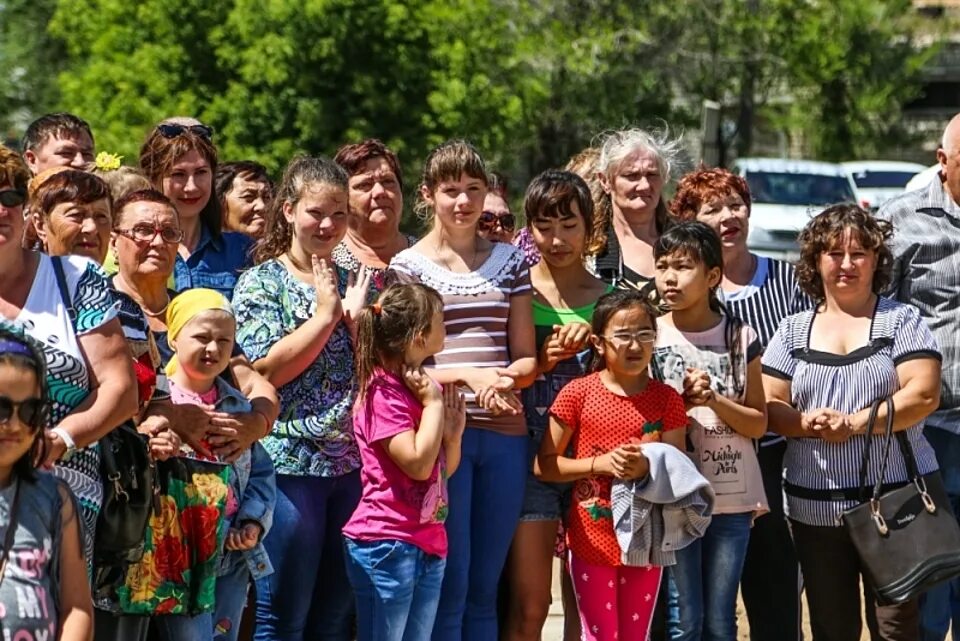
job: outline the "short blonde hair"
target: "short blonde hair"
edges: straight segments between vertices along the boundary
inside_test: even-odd
[[[96,169],[91,172],[101,178],[108,186],[114,202],[118,201],[126,195],[133,192],[152,189],[153,185],[140,169],[127,166],[122,166],[114,170],[108,170]]]

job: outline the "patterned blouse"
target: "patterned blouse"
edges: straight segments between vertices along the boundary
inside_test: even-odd
[[[279,387],[280,413],[271,433],[261,441],[273,460],[277,475],[339,477],[360,467],[360,456],[353,432],[351,411],[355,395],[354,384],[353,349],[349,332],[342,321],[335,328],[317,359],[297,378]],[[276,343],[312,317],[316,304],[315,288],[298,280],[275,258],[247,270],[238,280],[232,301],[238,325],[237,342],[251,361],[263,358]],[[345,292],[348,272],[338,266],[337,273],[341,297]]]
[[[348,272],[357,272],[364,266],[356,256],[343,241],[337,244],[332,252],[331,256],[336,266]],[[368,302],[372,303],[376,300],[380,293],[389,284],[386,268],[380,268],[366,267],[371,275],[371,281],[368,293]],[[408,248],[413,246],[418,240],[415,236],[404,235]]]

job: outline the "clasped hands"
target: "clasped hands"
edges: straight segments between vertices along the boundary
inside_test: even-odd
[[[810,432],[812,437],[818,437],[825,441],[833,443],[842,443],[847,441],[851,436],[863,432],[855,416],[841,413],[829,408],[820,408],[801,415],[801,427],[805,432]]]

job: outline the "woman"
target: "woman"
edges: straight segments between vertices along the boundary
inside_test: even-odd
[[[723,256],[723,272],[718,295],[730,315],[741,320],[757,332],[761,349],[765,348],[785,317],[810,307],[811,302],[798,288],[794,267],[785,262],[755,255],[747,247],[751,199],[747,181],[724,169],[703,167],[680,178],[670,207],[671,212],[679,221],[696,220],[709,225],[721,240]],[[798,567],[792,541],[783,510],[782,485],[783,457],[787,445],[783,437],[769,432],[759,443],[758,457],[770,513],[759,517],[753,524],[741,585],[752,641],[787,641],[800,639],[800,597]]]
[[[55,256],[74,255],[86,257],[101,265],[106,257],[112,224],[112,199],[108,185],[100,178],[87,172],[71,169],[58,168],[54,173],[35,177],[36,185],[31,189],[30,216],[38,238],[45,252]]]
[[[861,638],[860,584],[864,577],[853,543],[837,519],[840,513],[859,504],[859,475],[871,403],[891,395],[895,407],[894,430],[904,432],[912,445],[920,475],[938,469],[934,452],[922,434],[924,419],[939,405],[941,357],[935,340],[915,308],[877,295],[888,286],[893,261],[887,244],[893,228],[855,205],[835,205],[813,218],[801,233],[797,277],[803,290],[816,301],[817,307],[786,318],[778,329],[762,358],[770,427],[787,438],[784,485],[787,511],[805,586],[814,640],[853,641]],[[896,605],[878,605],[868,583],[864,590],[868,626],[873,640],[898,641],[919,638],[918,606],[915,600]],[[904,483],[909,479],[902,457],[891,455],[884,479],[886,483]],[[883,453],[877,446],[871,448],[866,482],[873,486]],[[881,405],[875,430],[882,431],[886,418],[885,405]]]
[[[301,157],[289,163],[267,217],[267,230],[256,251],[257,265],[241,275],[234,302],[239,342],[259,372],[277,387],[281,400],[281,417],[262,442],[272,457],[277,475],[277,498],[273,528],[263,541],[276,573],[257,582],[257,639],[261,641],[317,639],[345,641],[352,638],[353,598],[344,563],[341,530],[360,500],[359,451],[353,435],[351,410],[354,401],[352,320],[365,302],[369,280],[361,275],[356,287],[346,271],[333,265],[331,254],[347,228],[347,177],[343,169],[328,159]]]
[[[178,292],[195,287],[215,289],[230,298],[241,270],[249,266],[250,239],[242,234],[221,231],[223,226],[220,200],[217,196],[213,178],[217,170],[217,152],[212,140],[212,129],[192,118],[170,118],[159,123],[149,135],[140,150],[140,167],[154,187],[173,202],[178,212],[183,236],[179,244],[174,271],[175,281],[173,289]]]
[[[222,164],[216,169],[215,188],[221,199],[221,208],[224,213],[224,231],[235,231],[256,240],[263,236],[266,224],[264,214],[272,199],[273,184],[264,165],[251,161],[241,161]]]
[[[627,129],[614,132],[606,137],[601,147],[597,167],[603,195],[597,207],[598,226],[605,238],[604,246],[596,256],[593,267],[597,276],[616,287],[627,287],[636,289],[647,295],[652,302],[659,303],[654,280],[653,245],[669,225],[670,219],[663,193],[664,186],[668,183],[680,149],[680,141],[637,129]]]
[[[384,273],[393,257],[416,242],[416,238],[402,233],[399,228],[403,213],[402,174],[398,159],[394,152],[377,139],[368,139],[360,143],[345,145],[339,149],[333,160],[347,172],[349,179],[349,214],[346,235],[333,251],[333,259],[337,266],[349,272],[357,272],[363,267],[371,274],[370,300],[374,300],[384,286]]]
[[[516,219],[510,209],[509,204],[504,197],[493,191],[488,191],[484,201],[483,211],[478,222],[477,231],[481,237],[491,242],[500,242],[509,243],[513,241],[516,224]]]
[[[477,235],[477,226],[487,191],[487,177],[483,159],[468,142],[453,140],[440,145],[428,156],[419,193],[418,209],[432,218],[432,228],[421,241],[394,257],[390,268],[402,279],[421,282],[437,290],[443,298],[447,334],[443,350],[433,358],[430,374],[439,383],[458,383],[467,387],[467,426],[463,438],[461,466],[449,482],[450,510],[446,523],[450,548],[433,637],[436,641],[497,638],[496,602],[498,581],[521,510],[528,463],[526,426],[514,392],[530,385],[536,376],[536,355],[529,271],[521,251],[509,244],[488,242]]]
[[[86,558],[91,560],[96,522],[103,497],[99,450],[95,445],[101,437],[134,415],[137,410],[136,387],[129,356],[117,316],[117,308],[101,269],[87,258],[72,256],[62,259],[63,278],[58,278],[53,260],[48,256],[21,248],[24,225],[22,209],[29,173],[16,153],[0,145],[0,314],[0,325],[19,333],[25,333],[42,343],[47,361],[47,377],[53,403],[51,424],[56,426],[47,433],[47,464],[54,464],[54,473],[65,480],[79,500],[83,527]]]

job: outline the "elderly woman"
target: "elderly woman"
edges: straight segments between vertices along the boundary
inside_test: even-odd
[[[680,178],[670,207],[672,214],[680,220],[696,220],[711,226],[721,240],[723,255],[723,272],[719,293],[728,312],[756,330],[761,347],[765,348],[785,317],[811,307],[811,301],[799,290],[793,266],[785,262],[755,255],[747,247],[751,199],[746,180],[724,169],[702,167]],[[760,442],[758,456],[770,512],[758,518],[752,529],[741,585],[753,641],[788,641],[800,638],[799,614],[800,600],[798,569],[792,541],[783,510],[782,485],[783,458],[786,447],[783,437],[769,432]],[[792,628],[783,624],[787,621],[798,623]]]
[[[254,161],[239,161],[221,164],[217,169],[215,179],[215,188],[221,200],[221,208],[224,214],[224,231],[238,232],[254,239],[262,237],[266,227],[265,213],[272,199],[273,184],[264,166]]]
[[[87,559],[92,558],[94,532],[103,494],[100,472],[100,454],[95,445],[100,438],[137,412],[136,386],[129,356],[117,316],[117,307],[100,267],[87,258],[78,256],[56,259],[21,248],[24,225],[22,206],[29,173],[16,153],[0,145],[0,320],[0,326],[29,335],[42,344],[47,362],[47,381],[53,403],[51,423],[56,426],[47,433],[47,463],[55,463],[53,471],[67,482],[79,500]],[[52,191],[47,198],[57,200]]]
[[[936,342],[915,307],[879,296],[890,281],[892,258],[887,244],[893,229],[854,205],[835,205],[813,218],[800,235],[801,255],[796,274],[801,286],[816,302],[816,307],[784,319],[763,355],[764,381],[771,429],[787,438],[784,486],[789,518],[806,590],[814,639],[858,640],[861,633],[860,584],[863,577],[858,555],[846,530],[837,524],[840,513],[859,504],[859,475],[872,403],[891,396],[895,408],[894,431],[903,432],[912,446],[920,475],[937,470],[937,460],[922,431],[924,420],[939,404],[941,357]],[[868,585],[865,592],[868,629],[873,639],[903,641],[919,639],[918,607],[915,600],[895,605],[878,605]],[[909,478],[902,456],[890,456],[884,482],[905,484]],[[881,446],[870,448],[866,482],[873,486],[883,453]],[[882,431],[888,415],[881,404],[874,431]]]
[[[174,272],[175,280],[173,289],[178,292],[195,287],[215,289],[230,298],[241,270],[250,265],[249,250],[252,242],[247,236],[233,232],[222,232],[222,213],[213,178],[217,170],[217,152],[212,140],[212,129],[194,118],[170,118],[159,123],[148,136],[140,151],[140,167],[153,186],[173,202],[178,212],[183,236],[179,243]]]
[[[337,266],[350,272],[356,272],[363,268],[369,271],[371,278],[370,296],[373,300],[384,287],[384,272],[394,256],[414,243],[416,239],[400,232],[399,227],[403,215],[402,174],[397,155],[377,139],[368,139],[360,143],[345,145],[339,149],[333,160],[347,172],[349,193],[349,217],[345,236],[333,251],[332,257]]]
[[[51,255],[74,255],[87,257],[99,264],[103,263],[107,253],[112,225],[112,202],[109,187],[102,179],[90,173],[73,169],[57,168],[34,178],[31,185],[30,218],[44,251]]]
[[[601,147],[596,167],[604,194],[597,206],[598,225],[605,237],[604,246],[595,258],[594,269],[597,276],[615,286],[637,289],[648,296],[652,302],[658,302],[654,278],[653,245],[670,224],[670,217],[663,196],[663,188],[667,184],[680,149],[679,140],[672,140],[661,134],[654,134],[638,129],[625,129],[608,134]]]

